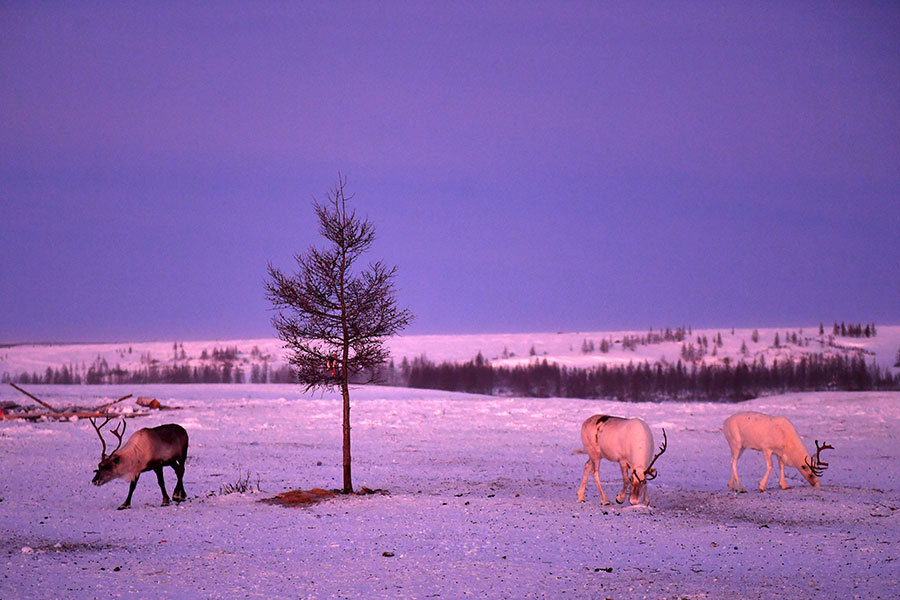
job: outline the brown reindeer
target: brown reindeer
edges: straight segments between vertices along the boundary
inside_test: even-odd
[[[121,432],[117,426],[112,432],[119,442],[115,450],[107,456],[106,451],[106,443],[100,430],[111,420],[107,417],[105,421],[98,426],[93,418],[89,419],[102,443],[101,459],[92,481],[94,485],[100,486],[114,479],[120,478],[130,483],[128,496],[118,510],[130,508],[131,499],[141,473],[152,470],[156,473],[158,482],[163,498],[162,506],[169,506],[170,500],[165,488],[162,466],[171,466],[176,473],[177,479],[172,498],[178,503],[187,498],[183,485],[183,477],[188,445],[188,436],[184,428],[176,424],[167,424],[152,428],[143,428],[134,433],[122,447],[122,440],[126,425],[124,417],[121,423]]]

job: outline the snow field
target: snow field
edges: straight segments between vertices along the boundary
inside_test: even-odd
[[[0,422],[0,540],[0,598],[50,597],[377,598],[894,598],[898,596],[900,473],[896,466],[896,441],[900,432],[900,393],[812,393],[763,398],[740,404],[688,403],[634,404],[584,400],[499,398],[382,387],[363,387],[353,390],[354,485],[386,489],[390,494],[339,498],[310,507],[290,509],[257,502],[289,489],[340,488],[340,398],[332,394],[301,394],[296,386],[164,386],[128,389],[111,386],[35,386],[34,392],[48,402],[94,404],[129,393],[157,398],[164,404],[183,408],[129,420],[129,431],[173,421],[184,425],[191,438],[185,481],[189,501],[164,508],[152,473],[142,475],[129,511],[115,511],[128,492],[121,480],[97,489],[89,483],[99,457],[99,441],[87,422]],[[595,412],[645,418],[659,443],[661,426],[666,428],[670,446],[659,462],[660,475],[650,486],[651,507],[602,506],[590,481],[585,504],[574,500],[586,456],[578,453],[580,422]],[[764,494],[754,490],[764,471],[762,454],[747,450],[738,465],[747,494],[728,492],[729,451],[720,430],[723,419],[741,409],[788,415],[809,449],[816,438],[835,445],[820,489],[810,488],[793,468],[786,471],[791,490],[780,490],[772,477]],[[220,495],[220,487],[249,472],[264,492]],[[619,467],[603,462],[600,477],[608,494],[620,488]],[[0,400],[13,399],[16,390],[0,388]],[[174,486],[174,472],[165,469],[168,490]]]

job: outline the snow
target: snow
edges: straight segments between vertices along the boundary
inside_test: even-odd
[[[128,492],[121,480],[99,488],[89,485],[99,454],[98,441],[88,422],[0,422],[0,598],[167,597],[274,598],[896,598],[900,592],[899,526],[900,472],[896,466],[896,442],[900,435],[900,392],[787,394],[739,403],[623,403],[564,399],[503,398],[384,387],[358,387],[353,390],[354,485],[388,490],[387,495],[341,497],[304,508],[286,508],[258,502],[285,490],[341,487],[340,398],[330,393],[302,393],[296,385],[29,386],[29,390],[54,405],[99,404],[132,392],[181,408],[130,420],[129,430],[175,421],[187,428],[191,439],[185,478],[188,502],[164,507],[153,474],[142,476],[129,511],[115,511]],[[659,477],[650,484],[651,507],[601,506],[595,487],[589,485],[585,504],[574,500],[586,456],[578,454],[580,423],[594,412],[645,418],[657,439],[665,426],[670,448],[658,461]],[[809,448],[817,438],[835,446],[820,488],[810,488],[793,469],[786,470],[790,489],[781,491],[771,477],[766,493],[754,490],[764,471],[761,453],[746,451],[738,466],[748,494],[728,492],[729,451],[720,430],[723,419],[739,409],[788,415]],[[220,489],[249,472],[264,492],[221,495]],[[604,462],[600,474],[607,491],[618,489],[619,468]],[[0,400],[23,400],[15,390],[2,385]],[[175,481],[173,471],[165,469],[170,494]],[[438,345],[428,355],[443,359]],[[503,349],[495,341],[485,354]]]

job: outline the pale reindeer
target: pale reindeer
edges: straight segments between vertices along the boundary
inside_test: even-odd
[[[577,495],[578,500],[583,502],[588,477],[593,474],[603,505],[610,504],[603,490],[598,473],[598,466],[601,458],[620,464],[623,481],[623,487],[616,497],[617,503],[623,503],[628,493],[629,484],[631,488],[629,501],[631,505],[639,504],[643,492],[643,503],[649,505],[647,489],[647,481],[654,479],[657,475],[657,471],[652,465],[666,449],[667,439],[663,428],[663,442],[656,455],[652,455],[653,437],[648,425],[641,419],[631,419],[601,415],[593,415],[584,422],[581,429],[581,436],[584,447],[589,457],[585,464],[583,477]]]
[[[779,461],[780,471],[779,486],[783,489],[790,488],[785,480],[784,469],[785,465],[797,468],[803,477],[814,487],[820,487],[819,479],[829,464],[821,460],[820,452],[834,447],[824,443],[821,447],[816,439],[816,457],[810,456],[791,422],[783,416],[772,416],[757,412],[739,412],[726,419],[722,430],[731,449],[732,467],[728,486],[730,490],[745,491],[739,479],[737,469],[737,461],[745,449],[762,450],[766,465],[766,471],[758,486],[760,493],[766,489],[767,481],[773,467],[772,454],[776,455]]]
[[[128,495],[119,510],[130,508],[131,499],[141,473],[152,470],[155,472],[163,498],[162,506],[169,506],[170,500],[165,488],[162,466],[171,466],[176,474],[177,480],[172,497],[177,503],[186,499],[186,493],[183,486],[183,478],[188,446],[188,433],[178,424],[167,424],[152,428],[143,428],[134,433],[122,447],[122,440],[126,425],[124,418],[121,423],[121,432],[117,426],[112,432],[119,442],[115,450],[107,456],[106,451],[106,444],[100,430],[111,418],[106,419],[99,427],[92,417],[90,421],[101,440],[102,446],[101,460],[92,481],[94,485],[100,486],[114,479],[118,478],[128,481],[130,485]]]

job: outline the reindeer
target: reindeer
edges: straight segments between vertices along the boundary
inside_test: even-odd
[[[760,492],[765,491],[768,478],[772,470],[772,454],[778,457],[780,469],[779,485],[781,489],[789,489],[784,473],[785,464],[798,469],[803,477],[814,487],[820,487],[819,479],[828,466],[827,462],[822,461],[820,454],[824,450],[834,447],[824,443],[820,447],[817,439],[815,442],[817,451],[814,459],[810,456],[791,422],[783,416],[772,416],[757,412],[739,412],[726,419],[723,428],[723,432],[731,450],[732,462],[732,473],[727,487],[733,491],[746,492],[738,478],[737,461],[746,448],[763,451],[766,467],[766,471],[758,486]]]
[[[106,455],[106,443],[100,430],[111,420],[108,416],[98,427],[93,418],[89,419],[102,443],[101,459],[92,481],[94,485],[100,486],[116,478],[124,479],[130,483],[128,496],[118,510],[130,508],[131,499],[141,473],[152,470],[156,473],[157,479],[163,497],[162,506],[169,506],[170,500],[165,488],[162,466],[171,466],[176,473],[177,479],[172,498],[178,503],[187,498],[183,485],[183,477],[188,445],[188,436],[184,428],[176,424],[167,424],[152,428],[143,428],[134,433],[122,447],[122,440],[126,426],[125,419],[112,432],[119,442],[111,454]]]
[[[578,500],[583,502],[588,476],[592,474],[599,490],[602,505],[610,504],[602,488],[598,474],[598,466],[601,459],[606,459],[620,464],[623,481],[623,487],[616,497],[617,504],[623,503],[631,485],[630,504],[635,505],[640,501],[643,491],[643,503],[649,505],[646,482],[655,478],[658,474],[653,464],[666,449],[667,439],[663,428],[663,442],[656,455],[651,458],[653,443],[653,436],[647,424],[641,419],[631,419],[601,415],[593,415],[582,424],[581,435],[584,447],[589,456],[584,468],[584,473],[577,495]]]

